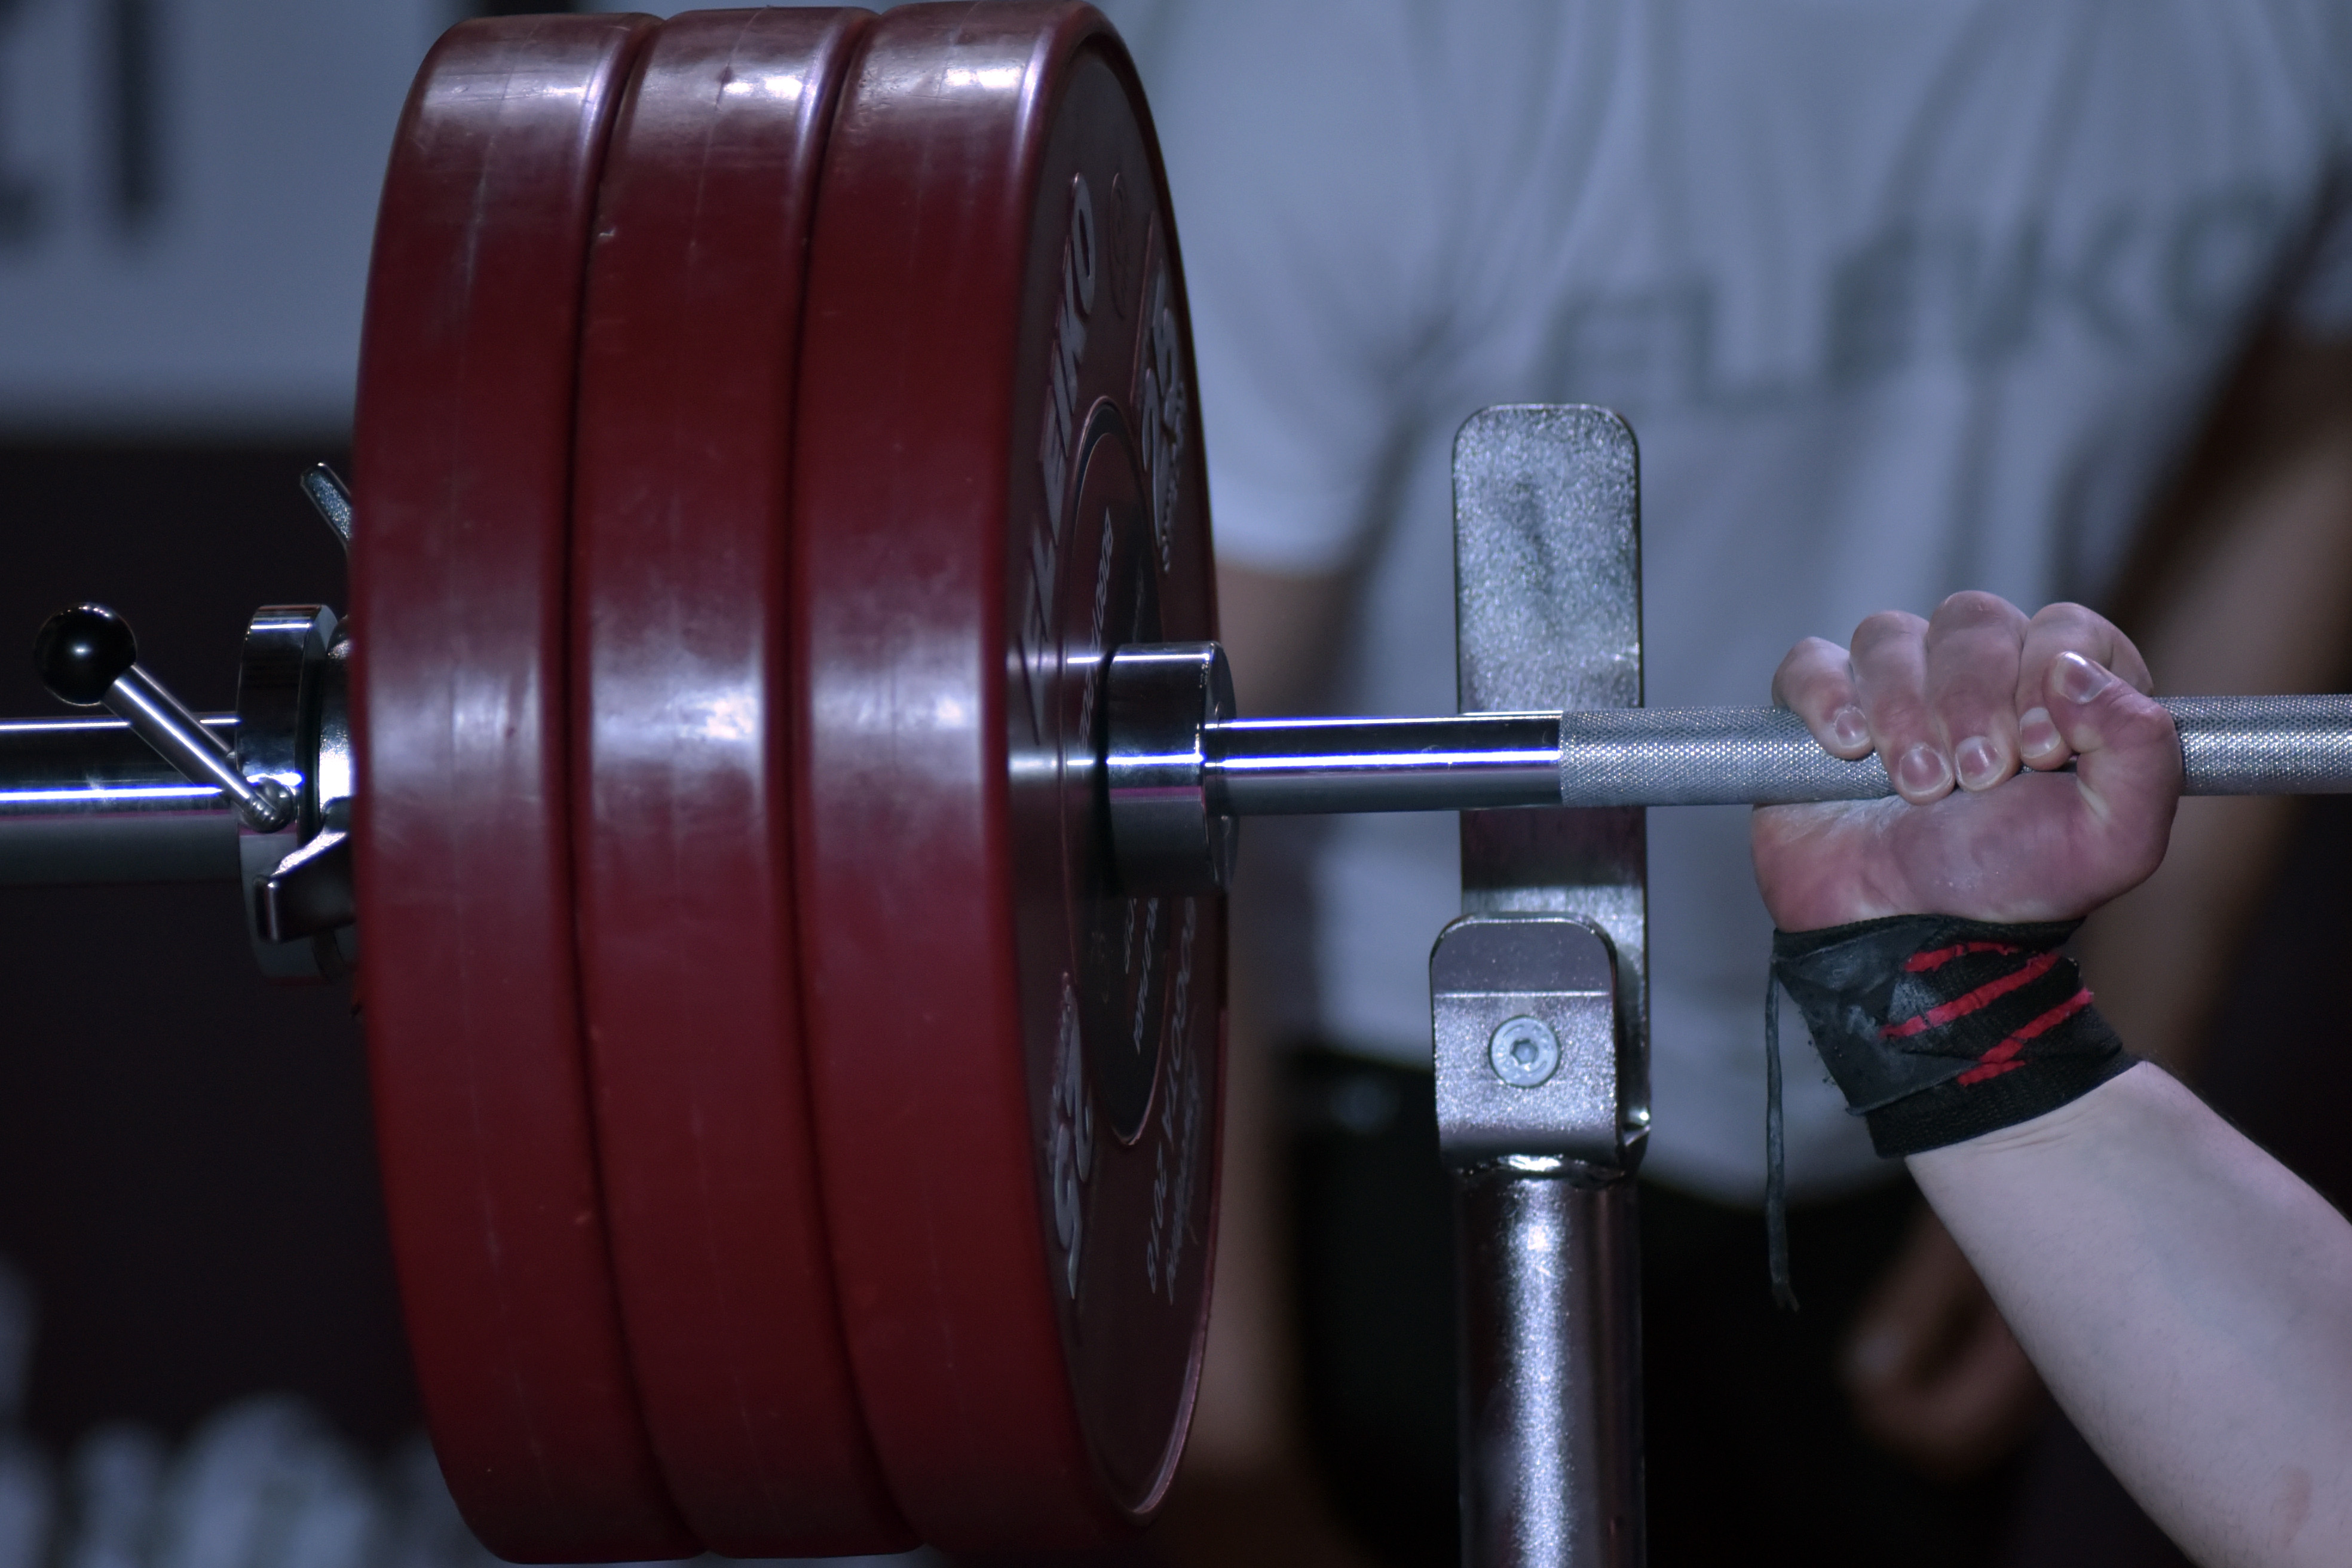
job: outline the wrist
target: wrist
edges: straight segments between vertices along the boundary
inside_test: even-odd
[[[2170,1088],[2176,1081],[2158,1064],[2134,1057],[2123,1069],[2084,1093],[2039,1115],[1959,1142],[1906,1156],[1906,1166],[1916,1173],[1963,1165],[1983,1158],[2003,1158],[2028,1152],[2054,1152],[2103,1137],[2102,1126],[2125,1101],[2144,1098],[2151,1088]]]
[[[1880,1154],[1904,1157],[2039,1118],[2088,1093],[2128,1068],[2134,1060],[2095,1009],[2074,963],[2061,950],[2078,922],[2001,923],[1907,914],[1774,936],[1774,973],[1808,1022],[1816,1047],[1854,1113],[1864,1117]]]

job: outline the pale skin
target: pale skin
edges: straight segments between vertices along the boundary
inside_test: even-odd
[[[2156,1066],[2142,1064],[2049,1115],[1909,1159],[1911,1173],[2069,1415],[2150,1515],[2200,1564],[2337,1564],[2352,1560],[2352,1225]],[[2078,605],[2054,605],[2030,618],[1990,595],[1957,595],[1927,619],[1890,613],[1865,621],[1847,648],[1812,638],[1790,652],[1773,686],[1829,751],[1850,758],[1878,751],[1901,795],[1881,803],[1759,809],[1752,834],[1759,884],[1777,923],[1793,931],[1908,912],[2028,921],[2083,916],[2145,880],[2162,858],[2179,790],[2179,748],[2136,647],[2107,622]]]

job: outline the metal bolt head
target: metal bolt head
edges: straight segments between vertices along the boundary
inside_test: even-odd
[[[1533,1016],[1522,1016],[1507,1020],[1496,1028],[1489,1041],[1489,1059],[1496,1075],[1505,1082],[1521,1088],[1535,1088],[1549,1080],[1558,1069],[1562,1057],[1558,1038],[1550,1027]]]

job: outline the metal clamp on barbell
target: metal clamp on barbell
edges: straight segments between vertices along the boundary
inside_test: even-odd
[[[290,793],[274,779],[246,777],[235,752],[137,662],[136,638],[126,621],[104,606],[86,603],[56,613],[40,628],[33,647],[36,669],[52,694],[71,706],[106,707],[193,784],[218,788],[229,797],[245,826],[257,832],[273,833],[294,820],[298,805]]]
[[[35,638],[35,668],[54,695],[69,705],[107,707],[118,719],[0,722],[0,880],[18,882],[239,879],[249,889],[248,917],[257,959],[266,975],[290,980],[338,974],[355,952],[349,827],[353,779],[346,697],[348,628],[321,605],[273,605],[257,611],[246,631],[236,714],[196,715],[138,663],[136,639],[123,618],[101,605],[79,605],[50,617]]]
[[[1225,886],[1234,859],[1235,822],[1241,816],[1536,807],[1766,805],[1881,798],[1895,793],[1876,755],[1849,762],[1826,753],[1793,712],[1775,708],[1626,709],[1587,712],[1470,714],[1413,718],[1234,720],[1225,658],[1213,643],[1130,646],[1109,658],[1104,771],[1118,874],[1129,889],[1196,892]],[[2181,736],[2186,795],[2352,794],[2352,696],[2162,699]]]

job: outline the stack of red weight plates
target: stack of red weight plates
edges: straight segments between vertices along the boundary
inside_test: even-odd
[[[362,976],[386,1193],[415,1356],[442,1467],[469,1523],[502,1556],[540,1562],[1078,1545],[1115,1538],[1157,1507],[1181,1445],[1205,1329],[1222,1071],[1223,908],[1219,899],[1129,897],[1110,879],[1097,779],[1103,661],[1119,644],[1213,637],[1207,512],[1181,270],[1161,167],[1132,66],[1110,27],[1086,5],[994,4],[499,19],[461,25],[424,64],[390,161],[369,288],[359,403],[354,602]]]

